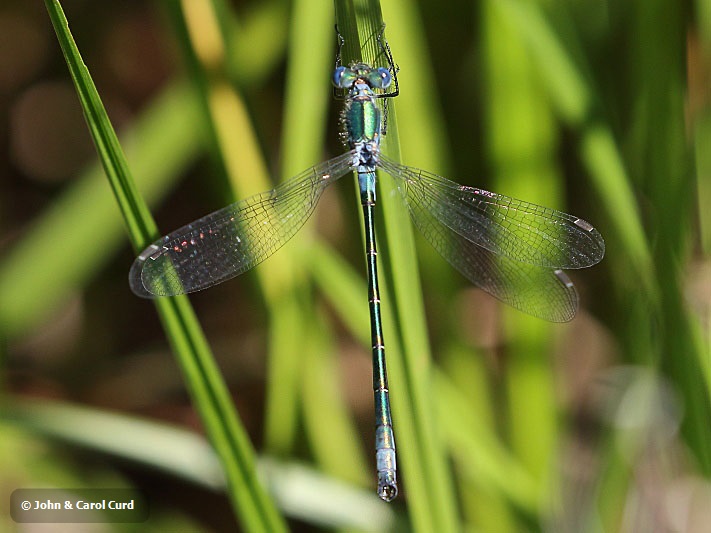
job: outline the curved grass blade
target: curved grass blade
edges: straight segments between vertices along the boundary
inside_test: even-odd
[[[256,477],[255,456],[246,433],[237,420],[230,398],[193,311],[185,297],[158,301],[156,305],[171,343],[185,376],[186,381],[209,437],[223,464],[233,507],[238,518],[246,529],[254,531],[280,531],[285,529],[283,521]],[[60,4],[57,0],[44,0],[70,71],[103,166],[126,221],[133,246],[140,250],[156,235],[156,227],[145,204],[138,194],[120,145],[92,80],[69,30],[67,21]]]
[[[380,192],[376,215],[385,222],[378,227],[378,250],[381,261],[381,288],[383,295],[383,321],[393,407],[393,420],[403,474],[403,480],[409,503],[408,507],[413,529],[417,531],[457,531],[456,502],[453,492],[453,483],[444,448],[441,444],[429,402],[429,349],[413,239],[407,216],[399,198],[394,198],[385,180],[380,180]],[[374,0],[336,0],[336,17],[339,30],[345,39],[342,62],[346,64],[362,59],[369,61],[377,60],[379,53],[377,39],[372,39],[383,31],[383,21],[379,3]],[[383,141],[383,149],[394,159],[399,152],[397,124],[395,117],[396,97],[388,103],[387,134]]]
[[[358,431],[340,385],[340,361],[331,322],[324,320],[313,300],[315,293],[312,289],[312,250],[318,241],[318,237],[311,238],[310,224],[299,235],[291,267],[298,272],[292,293],[298,321],[295,325],[302,349],[294,350],[296,335],[286,332],[278,338],[276,329],[269,336],[285,347],[277,354],[273,349],[269,356],[264,427],[264,446],[270,452],[282,454],[291,453],[305,434],[313,457],[322,470],[364,487],[370,492],[370,469],[365,457],[362,434]],[[333,68],[335,35],[333,13],[319,0],[298,0],[290,4],[285,87],[281,139],[281,177],[285,178],[323,159],[323,149],[329,123],[328,111],[333,101],[329,74]],[[306,84],[305,73],[311,73]]]
[[[151,468],[181,481],[215,492],[227,489],[222,467],[213,449],[203,436],[184,428],[135,416],[54,401],[50,404],[36,400],[12,399],[0,405],[0,418],[5,426],[16,426],[46,439]],[[389,530],[396,519],[394,508],[379,504],[368,490],[355,488],[302,464],[260,457],[257,467],[261,475],[273,486],[277,487],[275,498],[286,514],[307,524],[329,528],[345,528],[360,531]]]

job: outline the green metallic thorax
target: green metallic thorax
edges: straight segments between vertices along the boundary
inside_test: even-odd
[[[376,140],[380,132],[381,124],[380,111],[375,103],[375,99],[371,95],[362,94],[350,100],[344,111],[344,120],[346,131],[346,137],[350,148],[354,148],[356,143],[363,142],[367,142]]]

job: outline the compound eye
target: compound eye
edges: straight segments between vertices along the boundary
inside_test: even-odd
[[[351,87],[355,79],[355,75],[348,67],[340,66],[335,69],[333,76],[332,81],[335,87],[342,89],[347,89]]]
[[[392,81],[392,77],[387,68],[380,67],[370,73],[369,77],[369,81],[372,87],[381,89],[385,89],[389,87]]]

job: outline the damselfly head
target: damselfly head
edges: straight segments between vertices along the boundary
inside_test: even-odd
[[[335,69],[332,81],[336,88],[345,89],[349,89],[359,81],[363,82],[372,88],[381,89],[385,89],[389,87],[392,81],[392,77],[387,68],[381,67],[375,69],[364,63],[359,63],[349,66],[351,67],[340,66]]]

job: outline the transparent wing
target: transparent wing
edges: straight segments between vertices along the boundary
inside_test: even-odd
[[[554,322],[567,322],[575,316],[578,306],[578,296],[573,284],[562,270],[554,270],[516,261],[502,255],[495,254],[462,237],[445,226],[420,204],[408,204],[413,221],[423,235],[445,259],[471,282],[503,302],[525,313]]]
[[[129,274],[129,281],[132,291],[137,295],[148,298],[181,294],[202,290],[236,276],[252,268],[270,256],[288,241],[303,225],[312,213],[324,189],[350,170],[353,154],[349,152],[313,167],[284,182],[274,189],[254,196],[225,207],[187,225],[154,242],[141,253],[134,262]]]
[[[462,186],[443,177],[396,163],[381,155],[379,166],[399,180],[398,187],[406,202],[413,221],[423,235],[442,256],[471,282],[503,302],[525,313],[554,322],[566,322],[574,317],[578,307],[578,296],[573,284],[561,268],[580,268],[597,263],[604,254],[604,241],[597,231],[585,221],[564,213],[479,189]]]
[[[396,163],[381,155],[379,166],[399,180],[398,187],[408,203],[418,212],[427,211],[433,219],[465,239],[493,253],[517,261],[553,269],[575,269],[591,266],[599,262],[604,256],[605,246],[603,238],[595,228],[587,222],[570,214],[476,188],[461,185],[435,174]]]

